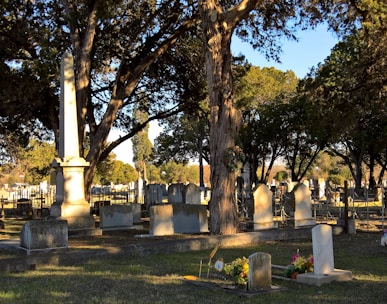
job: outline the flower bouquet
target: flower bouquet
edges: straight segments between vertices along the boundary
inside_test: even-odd
[[[314,263],[313,256],[311,255],[307,258],[304,257],[299,254],[299,250],[293,257],[291,262],[287,267],[284,273],[285,277],[292,278],[296,278],[296,276],[300,273],[313,272],[314,268]]]
[[[231,276],[231,278],[235,285],[243,287],[247,285],[248,279],[248,272],[249,270],[248,259],[245,257],[241,258],[236,258],[233,262],[229,263],[224,266],[224,271],[227,275]]]

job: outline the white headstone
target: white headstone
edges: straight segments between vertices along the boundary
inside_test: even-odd
[[[312,230],[313,258],[314,256],[314,274],[328,274],[334,271],[333,241],[332,238],[332,227],[323,223],[322,225],[315,226]]]
[[[259,184],[256,188],[253,193],[254,201],[254,216],[253,214],[254,222],[254,229],[257,230],[274,228],[278,226],[278,223],[273,223],[272,200],[272,193],[267,186],[263,184]]]
[[[311,192],[307,186],[301,183],[294,187],[295,210],[294,217],[295,223],[295,227],[315,225],[316,223],[315,219],[312,216],[311,196]]]

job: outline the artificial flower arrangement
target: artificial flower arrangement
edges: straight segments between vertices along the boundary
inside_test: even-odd
[[[243,258],[238,258],[233,261],[230,263],[224,265],[224,272],[231,277],[235,285],[240,286],[246,286],[248,281],[248,273],[249,269],[248,260],[246,257],[241,257]]]
[[[313,272],[314,270],[314,263],[313,256],[311,255],[307,258],[304,257],[299,254],[299,250],[297,250],[297,252],[293,257],[291,262],[287,267],[284,273],[285,277],[294,278],[300,273]]]

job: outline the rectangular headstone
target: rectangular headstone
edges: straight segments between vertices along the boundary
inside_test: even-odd
[[[256,290],[269,289],[271,288],[272,278],[271,255],[267,253],[262,252],[258,252],[249,256],[249,263],[248,286],[248,290]]]
[[[162,188],[160,184],[150,184],[146,186],[145,199],[145,204],[148,206],[150,206],[162,204],[163,194]]]
[[[163,205],[152,206],[150,209],[150,235],[157,236],[168,235],[172,235],[176,233],[208,233],[207,209],[205,205],[183,204],[165,204]]]
[[[31,220],[33,221],[28,221],[23,225],[22,230],[20,236],[20,247],[24,248],[28,250],[60,248],[67,247],[68,245],[68,232],[67,221],[63,220]]]
[[[312,230],[313,258],[314,256],[314,274],[328,274],[334,271],[334,266],[333,246],[332,233],[332,227],[323,223],[322,225],[315,226]]]
[[[155,205],[150,207],[150,227],[149,234],[155,236],[170,235],[174,235],[173,218],[173,206],[170,204],[166,204],[164,205]]]
[[[109,206],[101,206],[99,211],[100,217],[100,229],[123,228],[128,228],[133,226],[133,214],[131,205],[111,205]]]

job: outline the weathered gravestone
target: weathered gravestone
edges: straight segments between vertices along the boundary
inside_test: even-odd
[[[176,184],[171,184],[168,188],[168,203],[172,204],[176,204],[183,203],[183,193],[185,186],[183,183],[174,183]]]
[[[104,206],[100,207],[100,229],[122,229],[129,228],[133,226],[133,216],[132,205],[112,205],[108,206]]]
[[[254,291],[256,290],[269,289],[271,288],[272,280],[271,256],[272,255],[262,252],[258,252],[249,256],[249,262],[248,285],[248,290]]]
[[[178,233],[208,233],[207,207],[203,205],[185,204],[165,204],[163,205],[152,206],[150,209],[150,230],[149,234],[154,236],[171,235]]]
[[[295,186],[293,191],[294,195],[295,208],[294,217],[295,227],[308,226],[316,225],[316,220],[312,216],[311,196],[311,192],[307,186],[301,183]]]
[[[67,221],[63,220],[31,220],[33,221],[28,221],[23,225],[22,230],[20,236],[20,247],[26,249],[28,254],[32,251],[62,248],[68,248],[68,232]]]
[[[145,203],[148,209],[150,206],[162,204],[163,195],[163,191],[161,185],[159,184],[149,184],[146,186],[145,199]]]
[[[314,269],[313,273],[302,273],[297,276],[297,281],[299,282],[317,286],[334,281],[344,281],[351,280],[352,274],[350,271],[335,269],[334,266],[333,241],[332,236],[332,227],[325,224],[315,226],[312,230],[313,257],[314,261]]]
[[[254,230],[261,230],[265,229],[278,228],[278,223],[273,222],[272,199],[272,193],[267,186],[263,184],[259,184],[255,189],[253,193],[254,201],[254,216],[253,214],[254,222]]]
[[[196,185],[192,183],[189,183],[189,184],[185,186],[183,193],[183,203],[188,204],[193,204],[200,205],[201,203],[201,197],[200,188]]]

